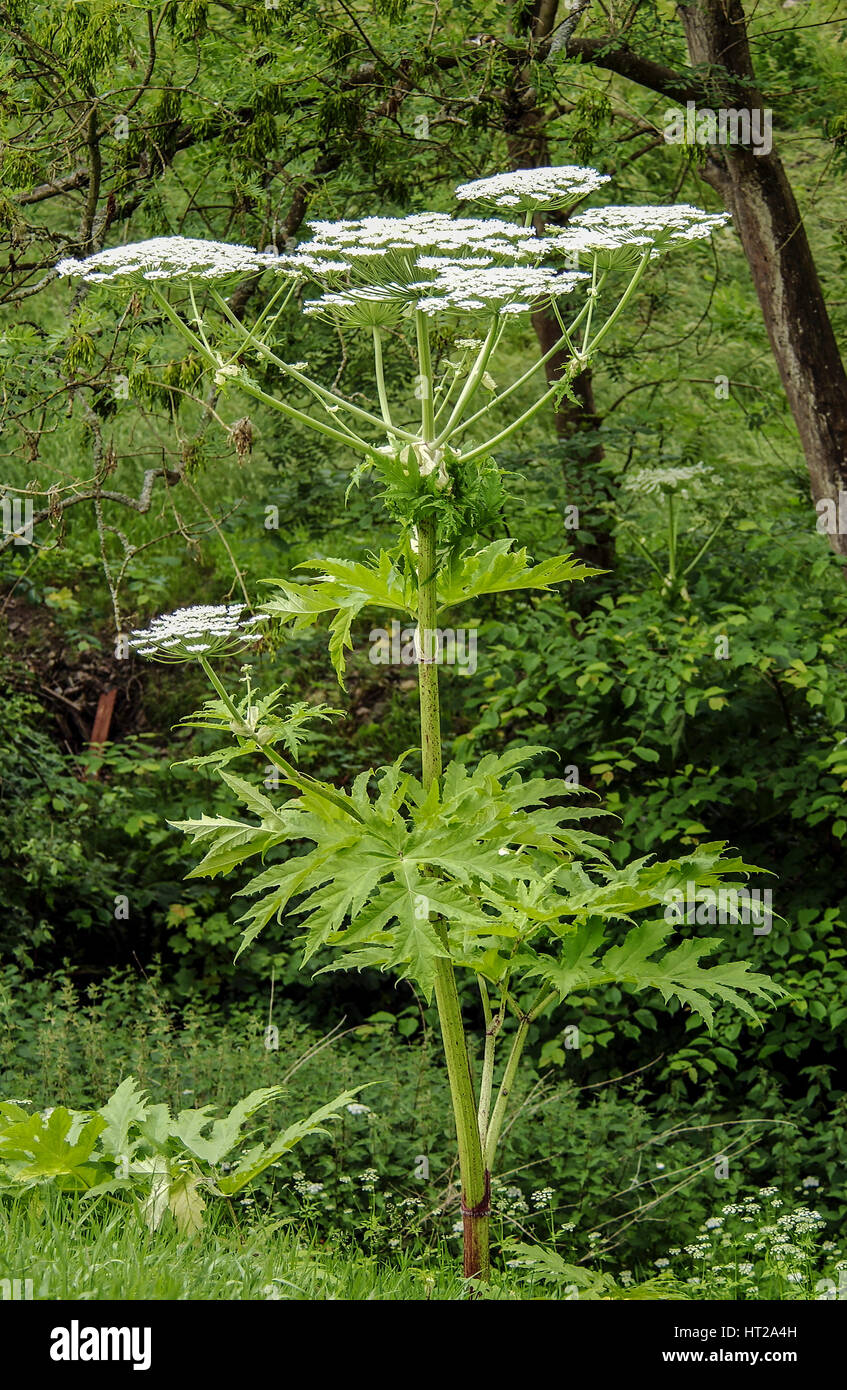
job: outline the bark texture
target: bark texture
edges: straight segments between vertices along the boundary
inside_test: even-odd
[[[776,148],[765,154],[741,145],[725,145],[711,149],[701,175],[721,195],[742,242],[778,369],[805,453],[814,502],[831,498],[837,508],[839,491],[847,491],[847,377],[827,309],[820,280],[797,203]],[[703,70],[712,108],[763,110],[763,98],[757,89],[741,0],[700,0],[678,6],[692,65]],[[829,540],[836,553],[847,555],[847,535],[831,534]]]

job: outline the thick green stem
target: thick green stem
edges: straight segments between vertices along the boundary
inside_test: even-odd
[[[500,321],[495,317],[492,321],[480,351],[448,420],[438,437],[437,442],[443,444],[449,440],[456,425],[459,421],[465,408],[476,392],[483,377],[494,348],[495,342],[501,329]]]
[[[418,528],[418,623],[419,681],[423,785],[426,790],[441,774],[442,765],[437,653],[436,523],[433,519],[421,523]]]
[[[446,1061],[458,1141],[464,1237],[463,1271],[466,1278],[489,1278],[489,1179],[483,1161],[472,1075],[454,970],[449,955],[436,960],[435,995]],[[418,586],[419,680],[421,725],[422,781],[426,790],[439,779],[442,767],[437,655],[435,648],[435,631],[437,619],[437,537],[435,520],[427,520],[418,526]],[[422,377],[427,367],[421,362]]]
[[[583,333],[582,356],[586,356],[588,344],[590,339],[590,332],[593,313],[598,294],[597,273],[597,257],[595,253],[593,262],[592,275],[592,282],[588,300],[588,312]]]
[[[493,1088],[496,1041],[502,1019],[500,1015],[495,1016],[491,1009],[486,981],[479,975],[478,982],[483,1008],[485,1027],[485,1039],[483,1063],[478,1110],[478,1126],[481,1144],[484,1150],[489,1121]]]
[[[529,381],[548,361],[562,350],[562,340],[557,340],[545,353],[533,361],[532,366],[484,406],[466,419],[455,426],[452,431],[452,437],[464,431],[497,408],[509,397]],[[566,327],[554,300],[551,306],[562,330],[565,343],[575,356],[569,336],[575,332],[588,311],[588,300],[582,307],[570,325]]]
[[[373,338],[375,372],[379,402],[383,419],[391,437],[397,434],[393,423],[385,382],[382,346],[381,329],[375,325],[372,330]]]
[[[652,251],[652,246],[643,255],[617,305],[588,346],[586,352],[586,356],[591,356],[616,323],[633,294],[649,262]]]
[[[479,1134],[473,1084],[455,975],[451,961],[441,957],[436,963],[435,991],[452,1099],[457,1134],[461,1183],[463,1227],[463,1273],[466,1278],[489,1279],[489,1246],[490,1185],[488,1172],[484,1164]]]

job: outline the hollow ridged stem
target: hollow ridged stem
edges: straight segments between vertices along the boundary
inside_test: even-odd
[[[372,331],[373,337],[374,361],[377,390],[382,416],[390,436],[394,436],[397,432],[393,423],[385,384],[381,329],[375,325]]]
[[[484,1165],[472,1075],[454,969],[449,956],[436,959],[435,992],[457,1134],[462,1196],[464,1239],[463,1268],[465,1277],[489,1278],[488,1176]],[[422,778],[425,791],[440,778],[442,768],[438,670],[433,634],[437,623],[437,537],[435,520],[426,520],[418,526],[418,620],[420,652],[419,681],[421,727]],[[427,370],[421,361],[421,376]]]

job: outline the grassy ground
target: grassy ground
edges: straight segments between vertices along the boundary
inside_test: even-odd
[[[214,1300],[218,1299],[457,1300],[473,1292],[461,1280],[453,1147],[445,1082],[428,1035],[408,1040],[383,1023],[368,1023],[329,1040],[294,1022],[281,1027],[277,1052],[262,1045],[264,1018],[254,1009],[224,1015],[172,1010],[148,981],[141,992],[120,979],[106,983],[94,1003],[81,1004],[70,984],[27,986],[9,970],[0,974],[0,1100],[14,1099],[36,1110],[61,1104],[83,1109],[101,1107],[122,1077],[135,1074],[153,1099],[177,1109],[211,1104],[219,1115],[256,1087],[284,1083],[284,1094],[257,1117],[255,1138],[262,1142],[336,1093],[373,1078],[365,1114],[343,1112],[329,1134],[308,1139],[230,1204],[207,1193],[203,1229],[192,1240],[180,1236],[169,1215],[155,1234],[112,1192],[89,1200],[56,1190],[47,1172],[38,1188],[21,1190],[11,1178],[0,1184],[0,1299],[14,1297],[14,1280],[34,1299]],[[691,1138],[707,1114],[649,1117],[642,1097],[609,1086],[592,1098],[563,1082],[547,1083],[536,1100],[528,1089],[520,1122],[507,1134],[506,1163],[493,1184],[495,1273],[488,1296],[499,1299],[574,1298],[584,1299],[803,1300],[846,1296],[847,1256],[826,1184],[797,1166],[762,1177],[744,1170],[744,1150],[725,1181],[717,1181],[713,1153],[732,1138],[706,1122],[699,1146]],[[422,1154],[432,1165],[424,1176],[417,1170]]]
[[[151,1234],[134,1210],[105,1199],[90,1203],[43,1188],[0,1201],[0,1299],[57,1300],[165,1300],[452,1301],[481,1296],[498,1300],[639,1300],[806,1301],[844,1296],[836,1290],[837,1272],[825,1291],[809,1249],[795,1276],[771,1264],[770,1277],[753,1286],[735,1257],[736,1277],[720,1276],[717,1261],[704,1260],[697,1281],[682,1281],[669,1269],[640,1281],[565,1265],[553,1252],[536,1246],[528,1266],[501,1259],[485,1289],[462,1280],[458,1242],[442,1243],[437,1249],[409,1246],[381,1259],[342,1237],[336,1243],[319,1239],[307,1226],[287,1219],[236,1225],[222,1207],[212,1208],[200,1233],[188,1240],[170,1223]]]
[[[171,1226],[152,1235],[135,1217],[101,1203],[88,1208],[69,1199],[41,1196],[0,1206],[0,1279],[21,1280],[21,1291],[38,1300],[250,1300],[273,1299],[344,1300],[458,1300],[468,1295],[456,1256],[446,1251],[421,1257],[399,1252],[389,1265],[358,1251],[333,1249],[283,1222],[270,1222],[266,1226],[236,1229],[212,1219],[199,1236],[187,1242]],[[541,1291],[533,1277],[511,1270],[494,1275],[493,1296],[517,1299],[536,1296]]]

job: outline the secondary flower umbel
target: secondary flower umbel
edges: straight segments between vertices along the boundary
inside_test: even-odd
[[[512,211],[542,211],[567,208],[588,195],[609,181],[609,177],[590,167],[562,166],[519,170],[479,179],[457,186],[456,197],[463,201],[481,202],[497,208],[507,208]]]
[[[180,609],[154,619],[148,628],[134,631],[130,637],[130,644],[139,654],[163,661],[184,662],[197,658],[232,654],[261,639],[261,634],[250,630],[257,623],[263,621],[262,614],[244,618],[245,606],[241,604],[201,605]]]
[[[66,258],[57,263],[56,270],[62,276],[80,276],[92,283],[135,278],[150,281],[178,279],[182,277],[203,280],[225,279],[270,270],[291,278],[337,271],[344,268],[334,261],[331,266],[304,251],[294,255],[260,252],[247,246],[174,236],[155,238],[102,251],[82,261]]]

